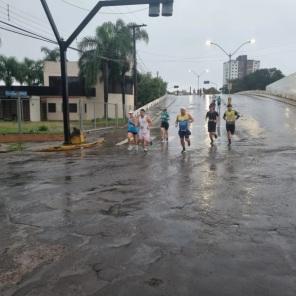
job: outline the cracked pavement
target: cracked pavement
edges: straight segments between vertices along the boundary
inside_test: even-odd
[[[0,294],[4,296],[115,296],[157,296],[225,295],[296,296],[296,224],[295,220],[296,202],[296,164],[295,160],[296,134],[296,108],[276,101],[240,96],[233,96],[234,107],[243,115],[237,125],[237,134],[230,149],[227,145],[224,124],[221,120],[220,135],[215,147],[210,148],[204,117],[210,98],[186,97],[167,99],[171,116],[170,140],[167,146],[156,140],[146,156],[141,152],[127,152],[126,146],[106,146],[85,150],[54,154],[19,152],[1,155],[0,197]],[[173,123],[179,107],[185,105],[196,119],[192,131],[192,146],[185,155],[181,155],[177,134]]]

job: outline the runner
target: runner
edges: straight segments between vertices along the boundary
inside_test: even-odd
[[[168,138],[169,120],[169,112],[168,114],[166,107],[161,113],[161,117],[160,115],[161,121],[161,138],[162,142],[168,142]]]
[[[145,154],[148,150],[147,146],[151,143],[150,134],[150,128],[152,124],[152,122],[151,118],[147,115],[146,114],[144,109],[141,109],[140,111],[140,115],[138,119],[139,131],[139,141],[142,143]]]
[[[129,116],[128,121],[128,145],[129,143],[128,149],[130,152],[133,148],[133,145],[137,151],[138,147],[138,126],[137,128],[138,123],[137,118],[133,116],[133,111],[129,111],[128,116]]]
[[[211,143],[211,146],[215,145],[214,144],[214,138],[217,139],[216,127],[219,116],[218,112],[216,112],[213,104],[212,103],[209,107],[209,110],[206,115],[206,121],[208,118],[208,130]]]
[[[191,133],[189,129],[190,124],[194,121],[193,117],[188,113],[186,112],[186,108],[182,107],[180,110],[181,114],[177,115],[175,126],[176,125],[177,128],[179,125],[179,135],[182,148],[182,152],[183,154],[186,150],[185,145],[185,140],[187,143],[189,147],[191,145],[190,138]]]
[[[238,112],[232,109],[232,105],[230,104],[227,105],[227,110],[224,114],[223,118],[226,122],[226,127],[228,138],[228,144],[231,145],[231,136],[234,135],[235,131],[235,122],[240,116]]]
[[[219,112],[220,114],[221,106],[221,97],[219,96],[218,95],[217,102]]]

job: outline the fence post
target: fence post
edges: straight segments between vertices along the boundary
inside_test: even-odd
[[[96,103],[95,102],[93,103],[94,107],[94,129],[96,129]]]
[[[83,118],[82,103],[80,98],[79,100],[79,114],[80,128],[81,132],[83,129]]]
[[[19,133],[23,132],[21,130],[21,113],[22,115],[21,106],[21,97],[19,96],[17,100],[17,113],[18,127],[18,131]]]
[[[108,124],[108,110],[109,108],[108,103],[105,102],[104,105],[105,103],[105,108],[106,112],[105,117],[105,125],[107,128]]]
[[[119,126],[118,117],[118,104],[115,104],[115,112],[116,124],[116,128],[120,127]]]

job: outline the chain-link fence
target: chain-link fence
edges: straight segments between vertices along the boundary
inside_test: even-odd
[[[36,98],[0,98],[0,133],[4,134],[13,133],[63,133],[63,122],[62,101],[55,99],[47,99],[47,100]],[[70,126],[79,128],[83,131],[97,130],[109,127],[117,128],[126,124],[128,111],[132,109],[132,106],[123,106],[122,104],[102,103],[85,99],[78,99],[74,100],[70,100]]]

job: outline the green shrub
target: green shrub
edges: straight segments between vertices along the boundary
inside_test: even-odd
[[[38,128],[39,133],[40,132],[44,132],[48,131],[48,127],[44,125],[40,126]]]

